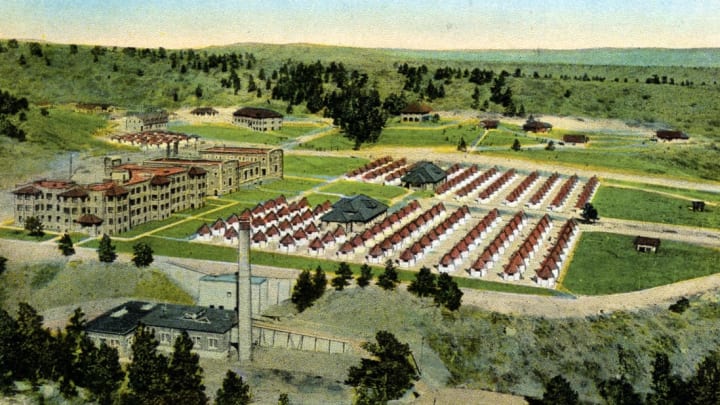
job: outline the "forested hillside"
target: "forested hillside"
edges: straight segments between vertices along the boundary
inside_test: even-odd
[[[327,105],[331,94],[355,70],[365,75],[367,87],[376,89],[383,101],[392,95],[403,96],[408,100],[423,99],[437,110],[472,109],[510,114],[531,113],[617,118],[658,127],[674,127],[695,135],[715,136],[718,119],[714,116],[720,104],[716,50],[625,50],[543,51],[539,55],[530,51],[444,52],[359,49],[304,45],[269,45],[251,44],[195,50],[146,49],[46,44],[0,40],[0,87],[34,103],[65,103],[84,102],[109,103],[133,110],[201,105],[264,105],[271,99],[283,100],[296,113],[319,111]],[[686,59],[689,67],[676,65]],[[633,64],[655,62],[647,67]]]

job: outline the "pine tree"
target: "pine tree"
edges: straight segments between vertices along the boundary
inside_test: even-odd
[[[143,325],[139,324],[135,332],[132,345],[133,361],[128,367],[128,386],[129,392],[124,395],[123,402],[128,404],[145,403],[160,403],[168,392],[167,376],[168,368],[168,362],[166,357],[157,353],[158,341],[154,338],[154,333]]]
[[[515,151],[520,151],[521,149],[521,145],[518,139],[514,139],[514,141],[511,147],[512,150]]]
[[[411,353],[408,344],[400,343],[393,334],[386,331],[378,331],[375,338],[377,343],[366,342],[361,346],[374,356],[371,358],[362,358],[360,366],[351,366],[348,371],[348,377],[345,383],[355,387],[358,396],[368,403],[385,403],[390,400],[400,398],[407,390],[413,386],[413,380],[417,378],[414,368],[409,359]]]
[[[168,373],[168,392],[166,402],[178,404],[205,404],[208,400],[204,392],[205,388],[202,382],[203,376],[203,370],[199,365],[199,355],[192,352],[193,343],[187,332],[183,330],[181,334],[177,337],[174,343],[174,350],[169,362]]]
[[[459,288],[456,282],[452,278],[451,276],[446,273],[442,273],[438,278],[437,284],[437,288],[435,296],[435,304],[443,306],[449,310],[454,311],[460,308],[463,293]]]
[[[372,274],[372,270],[368,264],[363,264],[360,269],[360,275],[357,279],[356,281],[358,286],[362,288],[366,287],[370,282],[371,281],[373,276]]]
[[[1,275],[6,271],[7,267],[7,263],[8,259],[2,256],[0,256],[0,275]]]
[[[27,379],[35,384],[39,379],[49,377],[49,374],[52,369],[51,348],[51,336],[48,330],[43,328],[42,324],[43,319],[31,305],[22,302],[18,305],[17,328],[18,343],[14,350],[17,351],[16,373],[17,379]]]
[[[58,247],[64,256],[69,256],[75,254],[75,248],[74,250],[72,239],[68,233],[64,233],[58,242]]]
[[[293,288],[293,291],[291,297],[291,301],[299,312],[302,312],[313,304],[315,293],[310,271],[306,269],[301,272]]]
[[[394,290],[399,281],[398,280],[398,274],[392,260],[387,260],[385,266],[384,272],[378,276],[377,285],[386,290]]]
[[[336,270],[336,277],[332,278],[331,285],[338,291],[343,291],[344,287],[349,285],[353,277],[352,271],[349,265],[345,262],[341,262]]]
[[[577,392],[573,390],[568,381],[562,375],[557,375],[545,384],[545,391],[542,399],[538,401],[537,400],[529,401],[533,404],[542,405],[554,405],[558,404],[569,405],[579,404],[579,397]]]
[[[325,292],[327,285],[327,280],[325,272],[322,270],[321,266],[318,265],[313,276],[312,281],[314,294],[313,297],[313,301],[319,299]]]
[[[252,403],[252,396],[249,385],[243,381],[242,377],[237,375],[234,371],[228,370],[222,384],[222,387],[216,392],[215,405],[244,405]]]
[[[75,382],[80,386],[86,388],[92,395],[92,399],[103,405],[109,405],[113,403],[112,396],[116,393],[125,377],[125,373],[120,366],[118,352],[116,348],[108,346],[105,342],[101,343],[100,347],[96,348],[90,339],[86,337],[80,343],[82,379]]]
[[[714,351],[709,353],[697,367],[697,371],[689,382],[689,392],[690,404],[716,404],[720,403],[720,352]]]
[[[458,143],[457,148],[458,151],[467,151],[467,144],[462,135]]]
[[[25,219],[24,224],[24,228],[28,231],[30,236],[40,237],[44,236],[44,225],[39,218],[34,216],[30,216]]]
[[[291,405],[291,403],[289,397],[287,393],[281,393],[279,396],[278,401],[278,405]]]
[[[651,386],[652,392],[647,395],[646,400],[646,404],[650,405],[673,404],[682,404],[688,402],[684,388],[685,385],[679,377],[671,374],[671,366],[667,353],[657,352],[653,361],[652,380]]]
[[[14,387],[13,382],[17,374],[16,367],[19,360],[17,357],[18,353],[17,348],[19,344],[18,325],[16,321],[10,315],[6,310],[0,308],[0,392],[6,393]]]
[[[147,243],[141,242],[133,245],[133,255],[132,260],[136,267],[146,267],[150,265],[154,260],[153,255],[153,250]]]
[[[101,239],[97,250],[99,259],[100,262],[109,263],[114,262],[117,256],[115,252],[115,247],[112,243],[111,238],[107,234],[103,234]]]
[[[434,296],[436,293],[436,277],[429,268],[423,266],[416,275],[415,279],[410,284],[407,290],[419,297],[423,297]]]
[[[634,405],[642,403],[640,395],[635,392],[634,388],[623,374],[620,378],[612,378],[609,380],[602,381],[599,385],[599,390],[600,394],[608,404],[621,405]],[[717,402],[702,402],[704,404],[715,403]]]

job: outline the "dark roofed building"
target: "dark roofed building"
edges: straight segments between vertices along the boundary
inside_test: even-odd
[[[550,132],[552,129],[552,124],[536,120],[532,115],[531,115],[523,126],[523,131],[537,133],[541,133]]]
[[[480,123],[484,129],[488,130],[491,129],[497,129],[499,124],[499,120],[487,119],[480,121]]]
[[[167,112],[163,111],[142,113],[131,114],[126,117],[124,123],[124,130],[130,132],[138,132],[167,129],[167,125],[169,121],[169,116]]]
[[[85,329],[91,339],[98,345],[103,342],[117,348],[121,357],[128,357],[131,352],[132,337],[140,323],[151,329],[160,343],[159,349],[172,350],[174,341],[182,331],[186,331],[194,343],[193,350],[203,356],[219,358],[225,358],[231,352],[231,330],[237,323],[237,315],[235,311],[215,308],[169,304],[160,304],[137,301],[129,301],[111,310],[88,322]]]
[[[659,247],[661,242],[660,239],[656,238],[637,236],[634,240],[634,245],[637,251],[642,252],[656,252]]]
[[[352,223],[366,223],[387,212],[388,206],[363,194],[358,195],[343,198],[335,203],[331,211],[320,218],[324,222],[333,222],[349,224],[352,229]]]
[[[404,176],[401,178],[401,182],[407,187],[430,188],[434,188],[438,185],[444,182],[447,176],[446,172],[436,165],[430,162],[419,162]]]
[[[218,114],[218,111],[211,107],[197,107],[190,111],[190,114],[194,115],[203,116],[214,116]]]
[[[566,134],[568,135],[563,135],[563,142],[570,143],[585,143],[589,141],[589,139],[586,135],[580,134]]]
[[[656,138],[668,141],[679,140],[685,140],[690,139],[688,135],[681,131],[673,130],[656,130]]]
[[[430,119],[430,113],[432,112],[432,108],[424,104],[416,102],[410,104],[400,111],[401,117],[401,121],[406,122],[420,122],[425,121]]]
[[[244,126],[254,131],[264,132],[268,131],[277,131],[281,130],[283,121],[283,115],[275,111],[267,109],[251,107],[244,107],[233,112],[233,123],[237,125]]]

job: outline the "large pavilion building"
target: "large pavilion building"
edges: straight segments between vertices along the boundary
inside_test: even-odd
[[[254,131],[262,132],[271,131],[278,131],[282,129],[283,119],[283,115],[275,111],[267,109],[251,107],[244,107],[233,112],[233,124],[246,127]]]

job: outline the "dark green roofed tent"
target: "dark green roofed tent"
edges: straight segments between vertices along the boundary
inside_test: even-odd
[[[350,197],[343,198],[334,204],[332,210],[320,218],[324,222],[333,222],[349,224],[351,229],[353,223],[366,223],[383,214],[387,211],[388,206],[374,199],[362,194],[358,194]]]
[[[429,188],[428,187],[434,188],[437,185],[445,181],[447,174],[438,166],[430,162],[420,162],[413,167],[406,175],[401,178],[401,182],[407,187]]]

